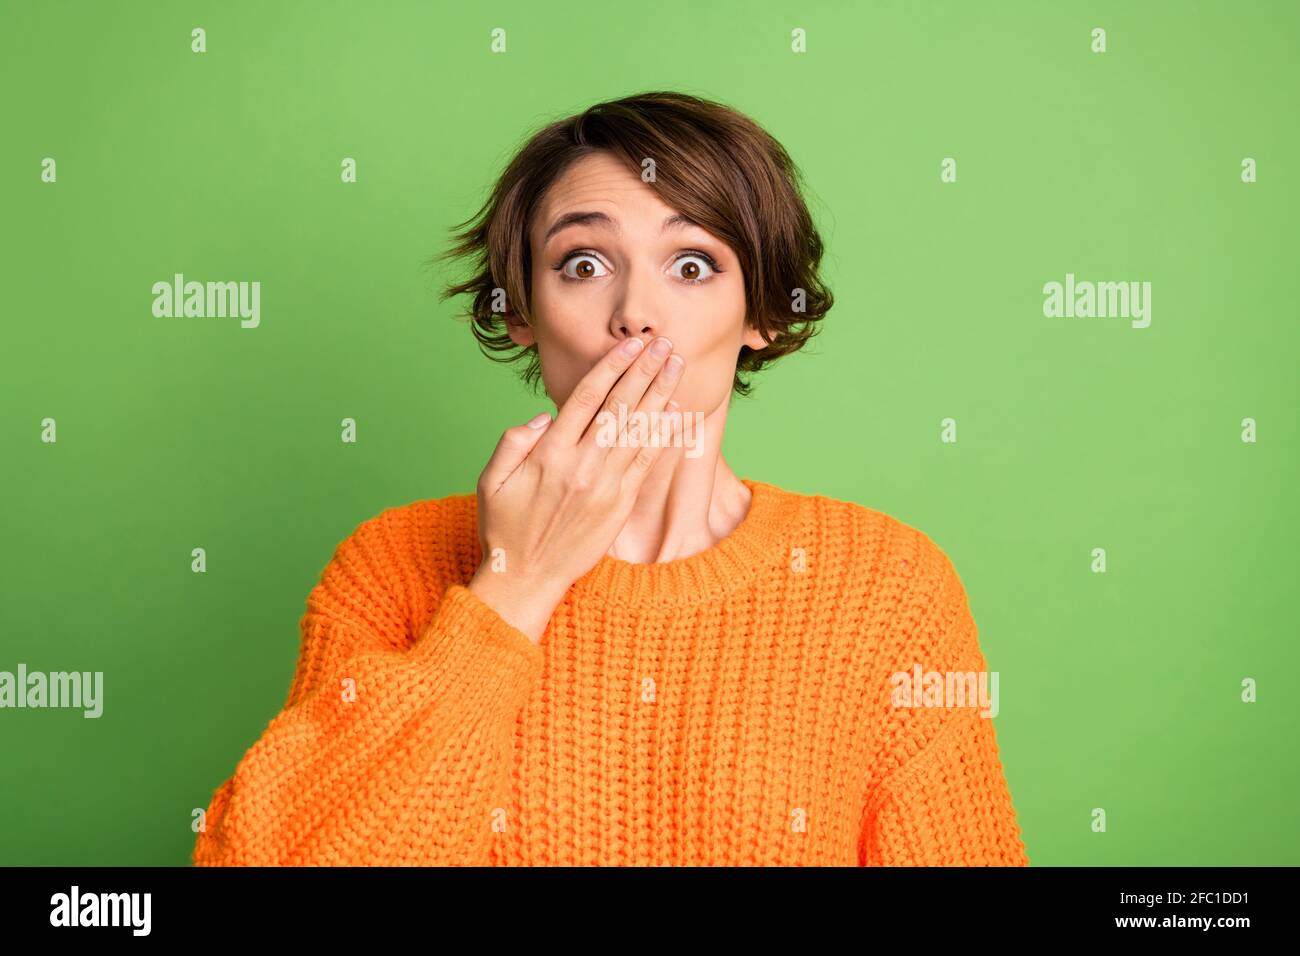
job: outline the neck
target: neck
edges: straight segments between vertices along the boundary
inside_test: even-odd
[[[691,420],[674,439],[674,445],[663,449],[641,486],[629,517],[608,551],[608,556],[635,563],[656,563],[681,559],[711,548],[729,535],[748,513],[751,492],[730,469],[720,453],[728,406],[726,401],[713,413],[704,417],[702,428],[695,428],[694,414],[683,411],[683,420],[690,414]]]

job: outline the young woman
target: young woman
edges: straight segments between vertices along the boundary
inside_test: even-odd
[[[730,396],[748,391],[747,374],[802,346],[833,302],[817,275],[822,249],[785,150],[751,120],[717,103],[675,93],[649,93],[597,105],[538,132],[516,156],[450,255],[475,257],[477,275],[446,292],[472,295],[472,328],[482,346],[526,361],[525,379],[542,383],[559,411],[505,431],[480,476],[476,493],[415,502],[372,517],[341,544],[307,600],[298,665],[286,704],[213,797],[193,854],[196,865],[1023,865],[1027,862],[987,709],[935,693],[935,682],[985,673],[965,591],[950,561],[926,535],[876,510],[736,476],[720,454]]]

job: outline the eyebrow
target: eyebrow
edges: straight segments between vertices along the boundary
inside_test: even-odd
[[[543,238],[543,243],[547,242],[555,234],[568,227],[578,225],[590,225],[611,230],[617,235],[620,231],[618,224],[605,213],[596,211],[576,211],[561,215],[551,225]],[[685,214],[678,213],[666,218],[661,227],[661,233],[671,228],[678,229],[690,226],[703,227]]]

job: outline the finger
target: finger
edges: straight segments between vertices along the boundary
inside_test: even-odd
[[[613,385],[642,351],[643,344],[639,338],[627,339],[610,349],[578,383],[559,410],[554,423],[547,431],[549,442],[572,446],[576,444],[604,401]]]
[[[611,448],[607,455],[607,465],[617,473],[625,471],[637,454],[639,444],[672,444],[674,435],[680,432],[681,415],[663,414],[681,380],[685,362],[681,355],[674,353],[663,365],[636,407],[635,412],[645,413],[644,419],[632,419],[633,412],[629,411],[627,432],[619,436],[617,447]],[[632,426],[635,421],[639,427],[634,435]]]
[[[526,424],[515,426],[504,431],[479,480],[479,489],[488,494],[493,494],[525,459],[548,429],[552,421],[550,413],[542,413]]]
[[[600,449],[607,453],[609,446],[602,448],[598,441],[598,437],[609,434],[606,414],[616,427],[620,419],[637,407],[648,387],[662,369],[673,348],[671,341],[665,337],[655,337],[645,352],[622,376],[614,385],[601,408],[579,442],[588,452]]]
[[[650,444],[644,444],[631,448],[621,448],[617,451],[629,453],[626,469],[622,473],[621,486],[625,496],[635,497],[643,481],[658,460],[667,444],[660,442]],[[666,407],[667,411],[671,413],[679,411],[681,407],[674,401],[670,401]]]

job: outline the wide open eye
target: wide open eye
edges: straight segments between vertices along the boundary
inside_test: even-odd
[[[603,264],[595,256],[585,253],[575,252],[570,254],[561,264],[561,275],[565,278],[578,281],[602,277],[609,274],[608,271],[598,271],[604,269]],[[569,267],[572,262],[577,264],[571,272]]]
[[[697,284],[707,281],[720,271],[715,261],[709,256],[701,252],[687,252],[674,261],[673,270],[681,265],[681,270],[673,272],[675,276],[690,284]]]

